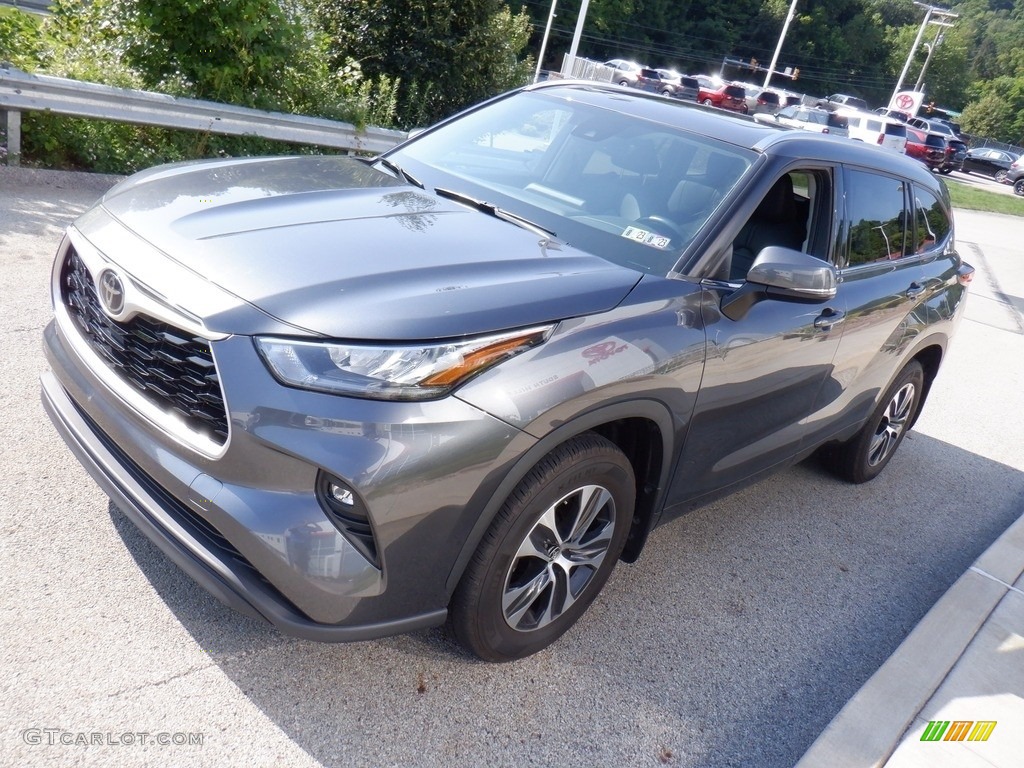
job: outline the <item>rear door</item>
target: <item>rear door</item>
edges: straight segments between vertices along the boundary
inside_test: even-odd
[[[834,372],[822,388],[816,408],[820,420],[808,437],[816,443],[868,417],[881,391],[887,386],[909,346],[923,329],[922,319],[914,313],[932,299],[945,266],[937,264],[936,256],[949,233],[948,219],[942,214],[942,206],[928,191],[915,191],[909,181],[878,171],[846,167],[842,174],[844,218],[840,233],[840,280],[837,297],[847,306],[843,335],[835,361]],[[916,200],[921,199],[921,208],[940,213],[934,224],[915,222]]]

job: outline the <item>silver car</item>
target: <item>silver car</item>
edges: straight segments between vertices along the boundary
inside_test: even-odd
[[[70,227],[56,254],[51,287],[55,316],[44,332],[50,371],[42,376],[44,406],[69,448],[121,510],[174,562],[225,603],[300,637],[328,641],[362,640],[450,622],[456,637],[484,660],[515,660],[548,646],[572,626],[599,592],[617,562],[637,560],[655,526],[813,454],[852,483],[869,481],[886,467],[920,412],[962,312],[972,270],[957,253],[948,194],[942,182],[913,160],[813,134],[783,130],[669,98],[593,83],[549,82],[505,94],[435,126],[379,158],[306,157],[218,160],[157,167],[123,181]]]

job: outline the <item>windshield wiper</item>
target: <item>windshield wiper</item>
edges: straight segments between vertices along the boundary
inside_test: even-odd
[[[503,209],[494,204],[451,190],[442,188],[435,188],[435,194],[465,204],[489,215],[514,224],[546,239],[555,238],[557,234],[519,215]]]
[[[384,157],[377,157],[370,160],[371,164],[380,164],[390,171],[397,177],[421,189],[425,188],[422,182],[403,168],[389,159]]]

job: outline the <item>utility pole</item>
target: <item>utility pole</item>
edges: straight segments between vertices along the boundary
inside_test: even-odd
[[[773,73],[777,64],[783,44],[786,35],[791,22],[795,16],[795,11],[798,0],[792,0],[774,53],[770,64],[768,68],[763,86],[763,88],[768,88]]]
[[[578,47],[582,32],[589,4],[589,0],[582,0],[582,4],[579,13],[572,42],[567,61],[574,62],[577,56]],[[570,75],[572,72],[565,72],[565,66],[563,66],[563,75]]]
[[[944,34],[943,27],[950,27],[954,25],[943,22],[935,22],[938,27],[936,34],[931,44],[925,43],[924,45],[928,48],[928,53],[915,86],[914,90],[919,92],[923,90],[925,74],[937,46],[942,42]]]
[[[934,15],[941,17],[943,21],[937,22],[946,26],[953,26],[944,20],[950,18],[954,19],[958,18],[958,14],[949,11],[938,7],[924,4],[916,1],[915,5],[926,8],[926,13],[899,78],[890,101],[891,102],[902,89],[903,83],[917,49],[920,44],[926,28]]]
[[[542,41],[537,61],[537,65],[534,78],[535,84],[539,79],[543,60],[551,29],[556,8],[557,0],[552,0],[550,11]]]

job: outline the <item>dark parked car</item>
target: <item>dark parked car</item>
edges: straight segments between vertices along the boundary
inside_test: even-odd
[[[950,123],[943,120],[912,117],[907,120],[908,126],[943,135],[946,141],[946,154],[943,164],[935,170],[940,173],[946,174],[961,167],[967,155],[968,149],[967,145],[956,132]]]
[[[729,84],[723,84],[714,88],[701,87],[698,96],[699,102],[705,105],[718,107],[722,109],[744,113],[748,111],[745,88],[741,85]]]
[[[51,285],[55,316],[44,332],[49,366],[42,380],[44,406],[68,446],[117,505],[171,559],[225,603],[300,637],[331,641],[361,640],[451,622],[456,636],[482,658],[498,661],[526,656],[552,643],[582,615],[619,560],[634,561],[656,525],[820,451],[825,464],[856,484],[884,470],[919,415],[963,310],[972,268],[958,256],[946,187],[917,163],[876,148],[775,127],[613,85],[550,81],[497,97],[433,127],[377,158],[307,156],[206,161],[154,168],[121,182],[70,227],[56,254]]]
[[[947,141],[944,135],[907,126],[906,131],[907,141],[905,151],[906,155],[922,162],[931,170],[939,170],[946,163],[947,147]]]
[[[1001,150],[990,148],[974,148],[967,151],[960,170],[966,173],[976,173],[991,176],[998,182],[1003,182],[1014,161],[1018,159],[1017,155]]]

